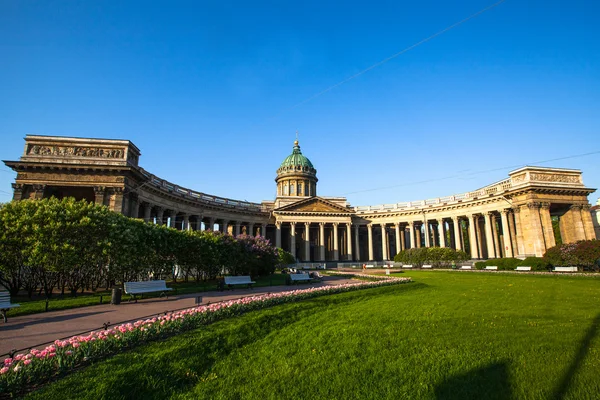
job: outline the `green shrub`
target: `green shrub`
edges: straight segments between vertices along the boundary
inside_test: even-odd
[[[498,258],[496,259],[491,259],[484,261],[476,262],[475,265],[476,269],[482,270],[487,266],[497,266],[499,270],[514,270],[521,260],[514,258]]]
[[[417,248],[404,250],[400,252],[394,257],[394,261],[406,264],[410,264],[416,267],[420,267],[424,264],[428,263],[437,268],[442,267],[449,267],[452,263],[465,261],[469,259],[468,255],[463,251],[459,251],[449,248],[432,247],[428,248]]]
[[[600,240],[583,240],[578,242],[559,245],[548,249],[544,255],[544,260],[554,266],[576,266],[582,268],[589,268],[598,269],[600,258]]]
[[[531,266],[532,271],[547,271],[551,266],[545,259],[537,257],[527,257],[527,258],[519,262],[517,266]]]

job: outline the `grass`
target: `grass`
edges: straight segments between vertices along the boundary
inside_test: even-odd
[[[403,275],[413,277],[415,283],[328,296],[280,306],[220,322],[159,343],[150,344],[91,366],[30,394],[30,399],[123,399],[127,398],[222,399],[596,399],[600,390],[600,382],[597,376],[600,366],[599,310],[600,290],[597,279],[578,277],[410,271]]]
[[[111,299],[111,292],[104,290],[92,293],[78,294],[75,298],[68,295],[62,297],[56,294],[49,300],[48,307],[48,311],[55,311],[89,306],[100,305],[100,295],[104,304],[109,303]],[[46,299],[30,299],[25,296],[18,296],[11,299],[11,302],[20,304],[20,307],[11,309],[8,315],[9,318],[25,315],[46,312]],[[188,281],[190,282],[167,282],[167,286],[176,289],[176,295],[214,291],[217,289],[216,280],[202,282]],[[275,285],[285,285],[285,275],[276,273],[269,276],[254,279],[256,283],[253,287],[265,287]],[[144,294],[144,298],[159,297],[160,293],[152,293]],[[130,296],[123,294],[122,301],[128,301]]]

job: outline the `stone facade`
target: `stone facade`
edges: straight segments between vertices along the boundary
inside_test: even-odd
[[[86,139],[29,135],[25,139],[25,151],[18,161],[3,161],[18,173],[14,185],[14,200],[70,196],[95,202],[128,216],[159,224],[167,224],[178,229],[216,229],[233,234],[262,234],[303,262],[359,262],[392,260],[396,253],[407,248],[439,246],[465,250],[475,259],[511,257],[542,256],[547,248],[554,246],[559,236],[564,243],[596,238],[600,233],[599,211],[591,209],[587,196],[596,190],[584,187],[580,170],[534,167],[526,167],[510,172],[508,178],[472,192],[415,202],[405,202],[373,206],[350,207],[344,197],[321,197],[316,195],[316,170],[307,158],[302,155],[296,141],[292,155],[288,156],[277,171],[278,196],[275,200],[253,203],[220,197],[184,188],[155,176],[139,166],[140,150],[128,140]]]

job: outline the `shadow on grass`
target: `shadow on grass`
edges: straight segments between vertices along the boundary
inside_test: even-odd
[[[511,391],[509,382],[508,367],[507,363],[502,362],[498,362],[450,378],[435,388],[436,399],[443,400],[455,399],[460,400],[467,400],[471,399],[476,400],[483,399],[492,400],[507,400],[511,399]]]
[[[78,373],[62,379],[46,388],[30,394],[32,398],[48,399],[53,398],[88,398],[92,399],[105,398],[117,399],[124,398],[164,399],[185,393],[213,376],[212,371],[217,363],[236,353],[241,348],[255,344],[297,322],[329,307],[343,307],[353,303],[363,303],[373,296],[372,288],[333,296],[325,296],[249,313],[243,316],[217,322],[190,332],[159,342],[151,343],[85,369]],[[395,290],[400,294],[426,288],[425,284],[409,284],[411,285],[391,286],[374,289],[385,293]]]
[[[600,325],[600,314],[598,314],[590,326],[584,338],[581,340],[579,348],[571,364],[568,368],[562,380],[554,392],[551,398],[557,400],[563,399],[566,395],[572,383],[573,379],[583,363],[584,360],[589,351],[590,345],[593,340],[597,336]]]

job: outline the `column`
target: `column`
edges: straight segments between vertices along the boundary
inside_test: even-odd
[[[209,220],[209,224],[208,229],[212,231],[214,231],[215,219],[216,218],[210,217]],[[206,226],[205,227],[206,229]]]
[[[16,201],[21,201],[23,198],[24,185],[23,184],[19,184],[13,183],[11,185],[13,189],[13,200]]]
[[[266,238],[267,236],[267,231],[268,223],[263,223],[261,229],[261,233],[262,237]]]
[[[188,214],[184,214],[183,217],[182,230],[190,230],[189,217],[189,215]]]
[[[122,188],[116,187],[111,189],[110,200],[110,206],[109,206],[111,210],[118,213],[122,213],[126,210],[123,209],[124,189]]]
[[[425,237],[425,247],[431,247],[430,239],[431,239],[430,229],[429,224],[427,219],[424,219],[423,223],[425,228],[425,233],[424,231]]]
[[[520,206],[515,206],[513,210],[515,222],[515,234],[517,245],[518,246],[514,249],[515,255],[520,255],[525,254],[525,250],[523,233],[522,231],[520,215],[521,211]]]
[[[276,246],[277,248],[281,248],[281,223],[280,221],[276,221]]]
[[[400,233],[401,239],[400,237],[401,245],[401,250],[405,250],[406,246],[405,235],[406,230],[405,232],[404,226],[400,231]]]
[[[333,224],[333,261],[339,261],[339,250],[338,231],[338,227],[339,223],[335,222]]]
[[[487,247],[487,252],[488,258],[496,258],[494,246],[494,241],[492,229],[491,224],[491,219],[493,213],[489,212],[484,213],[485,225],[485,231]]]
[[[417,248],[421,248],[422,246],[422,237],[421,239],[422,234],[421,230],[422,226],[422,223],[418,224],[415,224],[415,232],[416,246]]]
[[[224,234],[228,234],[228,232],[229,220],[224,220],[224,219],[222,220],[221,232]]]
[[[475,221],[474,219],[475,225],[476,240],[477,249],[479,256],[479,258],[483,258],[483,251],[482,234],[481,229],[480,220],[479,216],[476,216]]]
[[[402,251],[401,241],[400,232],[400,223],[395,223],[395,230],[396,248],[396,253],[398,253],[401,251]]]
[[[235,236],[239,236],[241,233],[241,223],[238,221],[236,221],[235,226]]]
[[[594,228],[593,220],[591,214],[591,207],[588,203],[581,206],[581,217],[583,225],[586,238],[588,240],[596,239],[596,236]],[[550,223],[551,225],[551,220]]]
[[[501,211],[501,220],[504,242],[504,247],[505,253],[507,258],[513,258],[512,230],[509,225],[508,219],[509,215],[508,214],[509,210],[505,209]]]
[[[196,229],[197,231],[201,231],[202,229],[202,223],[203,217],[202,215],[198,215],[196,221]],[[206,225],[205,228],[206,230]]]
[[[248,235],[249,234],[251,236],[255,236],[254,225],[256,224],[252,223],[249,223],[248,227],[249,231]]]
[[[502,252],[500,246],[500,242],[498,233],[497,222],[497,218],[495,213],[494,212],[491,216],[492,230],[494,241],[496,258],[501,258],[503,257]]]
[[[295,228],[296,222],[290,222],[290,252],[295,259],[296,257],[296,233]]]
[[[452,217],[452,218],[454,230],[454,235],[455,249],[458,250],[462,250],[462,248],[461,233],[462,233],[460,225],[459,217],[455,216]]]
[[[305,226],[305,261],[310,262],[310,223],[306,221]]]
[[[360,225],[355,225],[355,241],[356,257],[356,261],[360,261],[360,248],[359,235],[359,231]]]
[[[320,221],[319,226],[320,230],[319,231],[319,243],[320,257],[320,261],[325,261],[325,234],[324,229],[325,223]]]
[[[445,246],[446,248],[446,241],[444,221],[443,219],[438,219],[438,230],[440,247],[444,248]]]
[[[130,210],[130,216],[133,218],[137,219],[139,215],[140,206],[140,202],[139,199],[136,193],[134,196],[133,192],[130,196],[130,205],[131,203]]]
[[[146,222],[150,222],[151,216],[152,205],[146,202],[144,204],[144,221]]]
[[[527,202],[527,211],[523,214],[522,212],[521,218],[525,217],[525,221],[527,221],[529,226],[527,237],[524,234],[525,246],[529,245],[529,252],[535,254],[535,256],[540,257],[545,253],[546,248],[545,241],[540,213],[541,203],[535,202]]]
[[[156,206],[156,223],[159,225],[163,225],[164,221],[164,209],[161,207]]]
[[[106,187],[97,186],[95,187],[94,188],[95,200],[95,204],[100,206],[105,205],[105,200],[104,202],[106,191]]]
[[[550,203],[546,202],[543,202],[539,211],[540,213],[540,217],[544,236],[546,248],[554,247],[556,245],[550,212]]]
[[[347,257],[346,257],[348,261],[352,261],[353,260],[352,239],[351,230],[352,232],[352,224],[347,222],[346,226],[347,232],[346,230],[347,246]]]
[[[388,243],[386,224],[384,223],[380,223],[381,227],[382,245],[382,255],[383,261],[387,261],[389,259],[387,250],[388,248]]]
[[[170,220],[169,227],[176,228],[176,223],[177,211],[175,210],[171,210],[170,215]]]
[[[46,185],[40,184],[34,184],[33,186],[32,184],[33,192],[31,193],[32,199],[39,200],[43,199],[44,192]]]
[[[373,248],[372,229],[372,224],[368,224],[367,226],[368,232],[368,249],[369,261],[372,261],[373,259]]]
[[[416,248],[415,237],[415,229],[414,222],[410,221],[408,223],[410,234],[410,248],[412,249]]]
[[[469,241],[471,256],[474,260],[479,258],[478,246],[477,241],[475,223],[476,225],[476,215],[472,215],[474,214],[468,216],[469,224]]]

